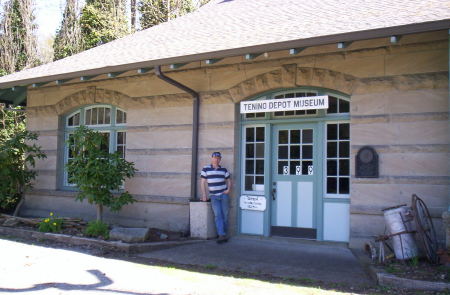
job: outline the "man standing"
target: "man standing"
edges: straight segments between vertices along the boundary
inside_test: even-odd
[[[202,201],[207,201],[207,196],[210,196],[212,208],[215,216],[215,222],[218,235],[219,235],[217,243],[222,243],[228,240],[227,236],[229,203],[229,195],[231,188],[231,182],[230,175],[226,168],[219,166],[222,157],[220,152],[213,152],[211,158],[211,164],[204,167],[201,173],[201,183]]]

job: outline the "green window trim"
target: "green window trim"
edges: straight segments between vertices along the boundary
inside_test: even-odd
[[[68,175],[65,166],[70,159],[70,148],[67,142],[70,136],[75,130],[77,128],[82,125],[99,132],[109,134],[108,151],[112,153],[118,150],[125,158],[126,144],[126,112],[123,110],[115,106],[106,104],[98,104],[94,105],[87,105],[79,108],[64,116],[62,121],[64,125],[63,128],[63,153],[61,169],[63,173],[61,188],[68,190],[72,190],[75,188],[75,184],[68,183]],[[85,124],[88,119],[90,124]],[[95,120],[93,120],[93,116],[95,113]]]

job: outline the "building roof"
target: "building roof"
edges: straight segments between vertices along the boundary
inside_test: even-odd
[[[251,53],[285,49],[388,36],[395,34],[405,34],[450,28],[450,0],[325,0],[214,0],[197,11],[170,21],[60,60],[8,75],[0,78],[0,89],[15,86],[128,70],[159,65],[182,63]]]

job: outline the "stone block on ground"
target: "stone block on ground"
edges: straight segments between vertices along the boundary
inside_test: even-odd
[[[149,236],[150,232],[150,228],[130,228],[114,227],[110,232],[110,239],[113,240],[118,240],[131,243],[132,242],[143,242],[147,240]]]
[[[192,238],[196,238],[205,239],[215,238],[217,234],[215,229],[214,218],[210,202],[190,202],[190,233]]]

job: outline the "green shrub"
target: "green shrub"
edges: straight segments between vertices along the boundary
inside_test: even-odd
[[[100,147],[107,146],[105,136],[95,130],[91,130],[84,126],[81,126],[75,130],[72,138],[67,141],[68,145],[72,146],[73,152],[73,158],[66,165],[70,183],[76,184],[79,191],[75,200],[82,201],[85,199],[91,204],[97,205],[97,220],[101,221],[103,217],[103,206],[107,207],[113,212],[119,212],[123,206],[135,202],[131,194],[127,191],[122,191],[122,187],[126,178],[131,178],[137,170],[134,167],[134,163],[127,161],[117,152],[111,154]]]
[[[40,147],[33,143],[37,140],[38,136],[37,134],[26,130],[25,125],[25,113],[19,108],[12,110],[6,110],[4,105],[0,104],[0,200],[0,211],[9,212],[18,211],[20,202],[26,190],[32,188],[32,182],[35,178],[37,174],[36,170],[30,169],[35,167],[36,160],[46,158],[45,154],[41,151]]]
[[[54,216],[53,212],[50,212],[49,217],[42,220],[38,225],[38,230],[41,232],[49,232],[56,233],[61,232],[63,223],[63,220]]]
[[[100,237],[104,239],[109,239],[109,226],[101,221],[93,221],[89,222],[87,227],[85,231],[85,235],[91,237]]]

